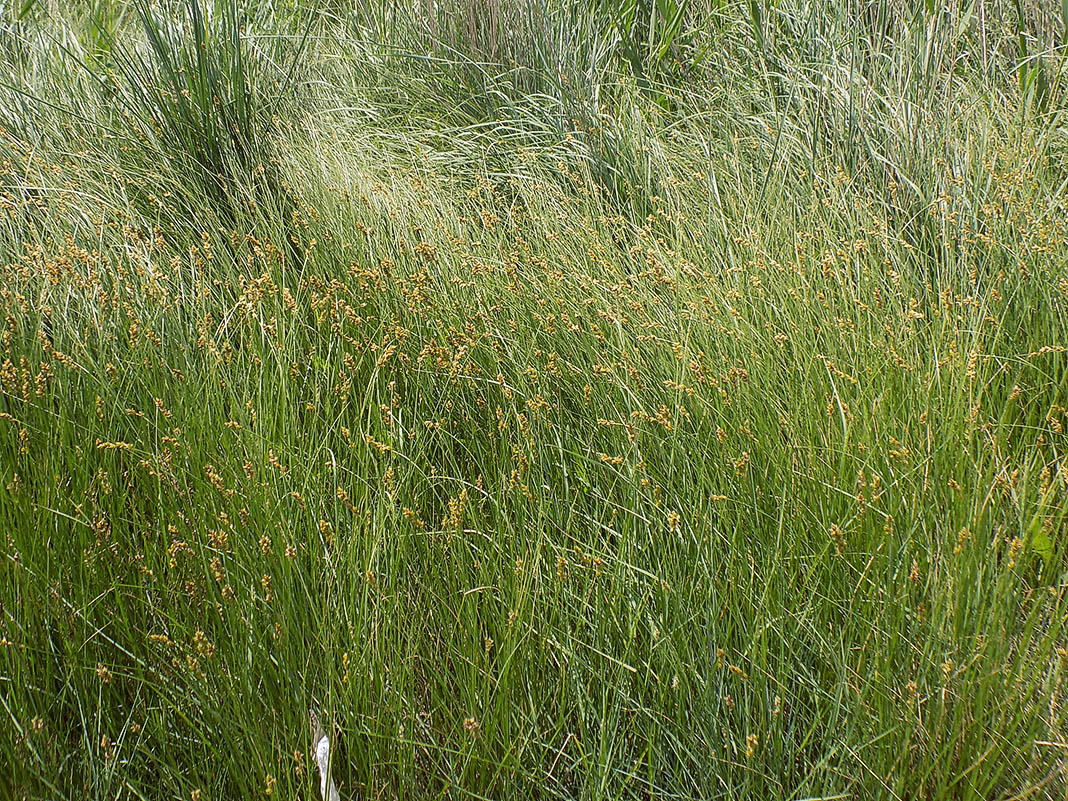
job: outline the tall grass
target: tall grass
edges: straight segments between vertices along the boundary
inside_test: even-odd
[[[0,798],[320,798],[308,727],[311,708],[331,734],[332,771],[343,798],[760,798],[1015,799],[1065,796],[1068,288],[1063,30],[1044,6],[752,3],[516,3],[478,5],[189,3],[6,10],[0,98],[0,760]],[[1019,75],[1041,63],[1043,94]]]
[[[90,27],[105,47],[111,63],[100,70],[134,135],[147,142],[150,154],[163,158],[184,184],[211,199],[210,205],[193,198],[190,213],[207,204],[228,220],[256,210],[258,203],[266,203],[270,214],[285,218],[289,212],[288,197],[275,167],[272,141],[279,116],[294,100],[295,79],[313,19],[282,40],[270,31],[254,39],[243,32],[256,13],[231,0],[202,6],[201,0],[159,5],[141,0],[130,5],[143,35],[141,47],[115,47],[114,38],[123,34],[109,5],[109,15],[94,14]]]

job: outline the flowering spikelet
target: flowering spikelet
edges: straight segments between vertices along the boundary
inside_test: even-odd
[[[835,544],[838,554],[841,555],[844,553],[846,545],[846,538],[844,533],[840,527],[836,524],[831,524],[829,534]]]

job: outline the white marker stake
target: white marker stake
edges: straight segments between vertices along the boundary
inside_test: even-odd
[[[312,730],[313,746],[320,775],[320,785],[323,801],[340,801],[340,797],[337,789],[330,774],[330,744],[328,736],[322,728],[314,711],[310,709],[310,719]]]

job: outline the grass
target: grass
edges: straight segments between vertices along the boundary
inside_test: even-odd
[[[334,738],[333,774],[343,798],[1064,799],[1068,596],[1068,156],[1062,15],[1043,4],[632,2],[367,3],[81,3],[4,8],[0,65],[0,728],[0,799],[320,798],[307,718],[314,707]]]

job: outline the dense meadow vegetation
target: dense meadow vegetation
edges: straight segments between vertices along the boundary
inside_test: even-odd
[[[312,708],[333,736],[332,772],[343,799],[1065,799],[1068,753],[1068,100],[1065,63],[1068,4],[1052,0],[364,0],[354,3],[299,0],[28,0],[0,8],[0,799],[319,799],[321,790],[308,730]]]

